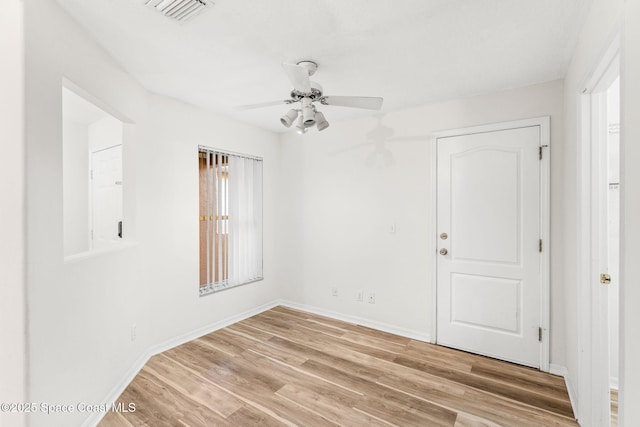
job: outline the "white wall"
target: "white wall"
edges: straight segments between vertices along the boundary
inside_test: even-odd
[[[88,127],[88,151],[93,152],[114,146],[122,144],[123,140],[123,123],[117,119],[111,116],[107,116],[95,122],[91,123]]]
[[[563,185],[565,207],[560,225],[564,231],[565,251],[563,275],[561,279],[566,284],[564,304],[562,308],[565,312],[566,364],[568,371],[569,384],[580,402],[580,396],[576,395],[580,389],[579,360],[579,313],[578,309],[579,287],[586,285],[579,283],[579,258],[581,243],[579,215],[580,204],[579,159],[580,154],[579,141],[579,97],[588,79],[607,49],[613,41],[617,29],[623,6],[623,0],[594,0],[581,31],[575,51],[565,79],[565,155],[561,167],[564,172],[562,181],[555,181]],[[588,405],[587,396],[583,396],[583,405]]]
[[[630,427],[640,425],[640,359],[640,341],[638,337],[638,325],[640,325],[640,311],[637,307],[640,303],[640,262],[640,220],[638,214],[640,210],[640,192],[637,187],[640,182],[640,123],[638,119],[640,115],[640,55],[640,0],[627,0],[625,4],[622,43],[622,66],[621,75],[622,99],[621,186],[622,190],[621,197],[622,222],[621,227],[622,286],[620,298],[622,302],[621,311],[622,370],[621,385],[623,392],[620,410],[621,426]]]
[[[218,117],[170,99],[148,94],[52,0],[26,1],[26,86],[28,211],[29,369],[29,401],[65,404],[98,403],[109,394],[141,355],[153,346],[228,317],[272,301],[279,296],[275,257],[278,159],[279,143],[276,135]],[[98,106],[127,123],[124,130],[124,222],[137,243],[124,249],[67,263],[63,262],[62,132],[61,113],[63,76],[94,96]],[[236,288],[202,298],[198,297],[198,190],[197,149],[198,143],[264,157],[264,281]],[[45,415],[40,412],[31,417],[31,427],[79,426],[90,414]],[[132,323],[137,323],[137,341],[130,341]]]
[[[81,253],[89,250],[89,171],[88,136],[88,127],[84,124],[64,120],[63,125],[63,175],[64,249],[64,256]]]
[[[282,258],[288,260],[285,282],[285,296],[292,301],[401,328],[425,336],[431,332],[431,273],[433,269],[427,238],[432,223],[431,162],[429,155],[429,137],[435,131],[549,115],[551,119],[552,228],[551,269],[552,292],[551,363],[564,364],[563,266],[564,262],[564,232],[561,223],[565,206],[562,188],[564,156],[563,82],[556,81],[504,92],[419,107],[387,114],[380,117],[332,123],[329,129],[323,132],[311,131],[302,137],[293,132],[283,134],[281,189],[285,202],[280,228],[282,232]],[[376,293],[376,304],[355,302],[357,290]],[[334,286],[339,288],[339,297],[330,296]],[[388,233],[392,223],[396,224],[396,233]],[[331,121],[331,113],[328,108],[324,113]]]
[[[551,363],[566,364],[573,383],[578,381],[577,304],[577,91],[609,41],[622,7],[622,0],[594,0],[564,85],[558,82],[390,113],[381,118],[382,130],[374,118],[333,123],[327,131],[305,135],[283,134],[281,147],[277,136],[206,113],[175,101],[146,93],[51,0],[26,2],[26,41],[28,226],[30,388],[28,400],[56,403],[97,402],[104,398],[148,347],[283,296],[293,301],[377,321],[422,334],[430,332],[430,261],[426,239],[431,218],[428,137],[434,131],[544,115],[552,115],[552,298]],[[64,76],[79,85],[136,125],[125,126],[125,136],[132,142],[125,151],[125,221],[133,226],[138,245],[117,252],[63,264],[61,84]],[[196,145],[201,144],[264,156],[264,215],[265,281],[198,298],[197,181]],[[9,250],[3,247],[0,262],[10,261],[0,300],[11,304],[0,312],[18,327],[2,331],[3,361],[15,362],[9,373],[2,362],[2,382],[20,394],[25,373],[21,364],[23,311],[22,230],[22,144],[16,143],[3,151],[16,160],[1,169],[2,183],[12,182],[12,187],[2,187],[2,215],[13,215]],[[639,115],[640,86],[634,76],[640,75],[639,27],[627,24],[623,52],[623,182],[640,182],[640,148],[630,141],[640,140],[640,125],[631,118]],[[11,60],[12,78],[1,78],[3,118],[19,112],[12,129],[1,132],[20,142],[20,70],[19,63],[20,0],[9,0],[0,27],[17,35],[9,47],[0,39],[1,61]],[[629,284],[639,276],[640,224],[632,219],[640,206],[638,192],[623,193],[623,277]],[[634,336],[640,313],[632,306],[640,301],[637,286],[623,289],[623,359],[640,361],[640,346]],[[640,423],[640,407],[626,403],[640,401],[639,365],[623,365],[621,416],[628,427]],[[32,426],[79,425],[88,414],[33,416]],[[376,292],[376,304],[355,303],[355,290]],[[633,24],[640,14],[638,0],[627,0],[627,19]],[[138,340],[130,342],[130,324],[137,323]],[[330,287],[339,287],[339,297],[331,297]],[[5,342],[21,351],[6,353]],[[397,233],[387,233],[393,221]],[[5,93],[14,93],[7,106]]]
[[[24,79],[23,2],[19,0],[5,0],[0,15],[0,131],[0,149],[2,153],[2,165],[0,169],[0,222],[3,226],[0,232],[0,402],[26,402],[26,359],[25,250],[25,188]],[[25,420],[22,414],[11,414],[0,411],[0,427],[25,426]]]

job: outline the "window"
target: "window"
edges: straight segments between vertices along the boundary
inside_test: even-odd
[[[63,217],[64,255],[67,257],[115,247],[122,243],[123,196],[122,157],[124,123],[66,87],[62,87],[63,115]]]
[[[220,290],[262,279],[263,270],[262,263],[262,159],[254,157],[228,153],[200,146],[198,158],[199,166],[200,280],[200,296]]]

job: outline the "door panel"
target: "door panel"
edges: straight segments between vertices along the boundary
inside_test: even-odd
[[[540,344],[538,340],[538,329],[541,325],[540,302],[540,254],[538,250],[540,235],[540,169],[538,153],[540,142],[540,126],[530,126],[511,129],[439,138],[437,142],[437,220],[438,234],[447,233],[447,239],[439,238],[438,248],[447,250],[446,254],[438,255],[437,270],[437,343],[530,366],[540,367]]]
[[[118,224],[122,219],[122,145],[118,145],[98,151],[92,153],[92,249],[103,248],[121,240],[118,234]]]
[[[451,324],[479,328],[496,331],[500,333],[507,332],[519,334],[522,329],[518,314],[522,312],[521,286],[522,282],[518,280],[462,274],[451,274]],[[499,311],[491,310],[496,304],[503,308]]]
[[[518,148],[484,147],[458,153],[452,155],[450,168],[451,182],[451,234],[456,237],[452,255],[457,260],[518,264],[520,259],[520,198],[518,184],[520,180],[519,173],[521,168]],[[478,242],[493,242],[493,245],[483,245]]]

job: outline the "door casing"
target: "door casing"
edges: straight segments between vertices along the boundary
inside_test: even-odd
[[[620,60],[619,56],[620,46],[619,34],[616,34],[612,42],[577,95],[580,111],[578,180],[579,184],[580,204],[578,213],[580,258],[578,284],[579,372],[577,417],[581,425],[586,427],[600,425],[607,422],[610,412],[608,362],[608,345],[602,345],[608,335],[608,312],[606,290],[599,282],[599,275],[602,271],[603,257],[607,254],[602,250],[603,236],[603,218],[601,214],[603,194],[598,189],[606,159],[606,151],[600,137],[599,123],[602,98],[600,92],[619,75]],[[619,391],[619,401],[625,393],[621,383]],[[619,372],[621,378],[624,374],[622,363]]]
[[[437,214],[437,142],[439,138],[458,136],[476,133],[489,132],[525,127],[540,126],[540,144],[543,148],[543,154],[540,163],[540,237],[543,243],[540,264],[540,324],[543,330],[540,351],[540,371],[549,372],[550,366],[549,360],[550,296],[549,279],[550,257],[550,126],[550,116],[544,116],[535,118],[497,123],[449,130],[433,133],[430,144],[431,188],[431,220],[429,225],[428,246],[433,267],[430,279],[431,283],[431,342],[437,343],[437,269],[438,245]]]

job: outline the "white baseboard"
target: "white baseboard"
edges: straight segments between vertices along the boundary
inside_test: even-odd
[[[550,364],[549,374],[550,373],[554,375],[563,376],[567,390],[575,419],[577,420],[579,418],[577,402],[577,396],[574,388],[568,376],[568,371],[566,367],[561,365],[554,364]]]
[[[427,333],[410,329],[399,327],[385,323],[332,311],[317,307],[284,300],[280,300],[279,304],[290,308],[299,310],[332,318],[338,320],[360,325],[381,331],[420,341],[431,343],[431,336]]]
[[[569,374],[567,368],[561,365],[551,363],[549,366],[549,373],[553,374],[554,375],[565,377]]]
[[[266,311],[280,304],[280,301],[274,301],[215,322],[182,335],[174,337],[151,347],[144,352],[134,363],[121,379],[101,403],[108,407],[117,400],[122,393],[149,360],[153,356],[175,347],[183,344],[220,329]],[[106,414],[105,412],[94,412],[83,422],[82,427],[96,427]]]
[[[172,338],[154,346],[149,349],[150,357],[203,336],[233,324],[271,309],[279,305],[279,301],[276,300],[251,309],[246,311],[226,318],[200,328],[177,337]]]
[[[147,352],[145,352],[134,362],[130,368],[116,385],[112,389],[107,398],[103,400],[102,404],[110,404],[116,401],[117,399],[131,382],[150,358],[152,355]],[[86,427],[97,426],[107,413],[105,412],[91,412],[89,416],[82,425],[82,427]]]

